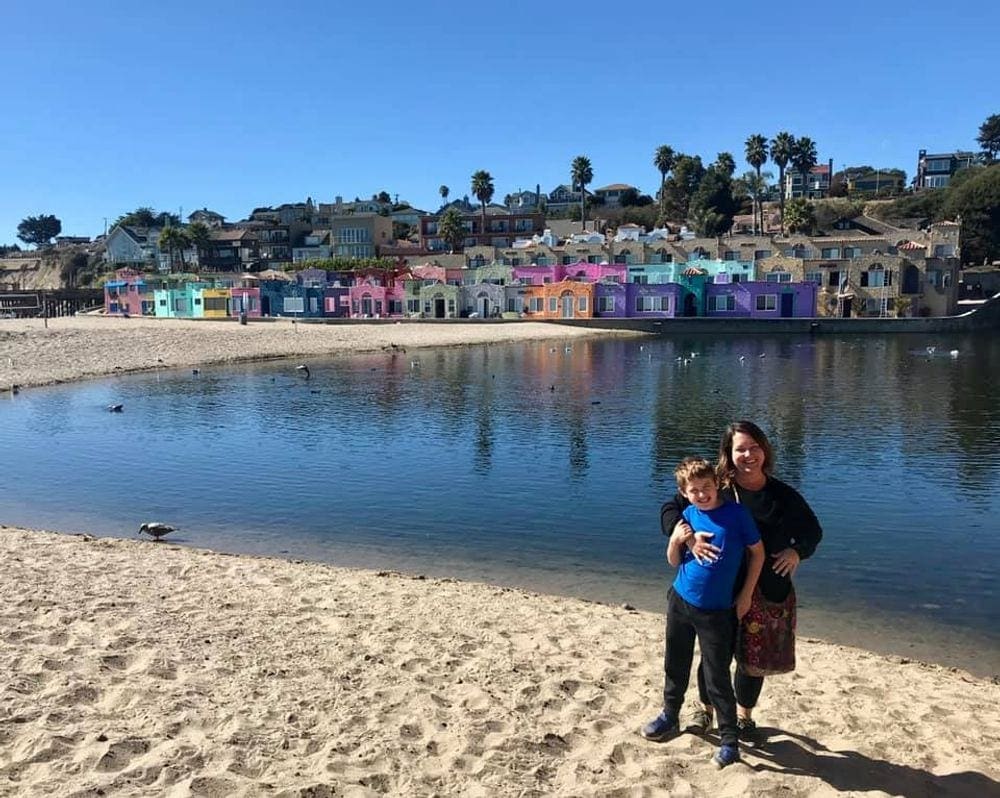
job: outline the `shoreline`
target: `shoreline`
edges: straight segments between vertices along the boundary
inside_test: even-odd
[[[48,319],[48,328],[42,319],[0,319],[0,392],[9,392],[14,385],[25,388],[165,369],[257,362],[297,357],[307,358],[380,353],[392,344],[408,349],[418,349],[608,337],[644,337],[648,333],[576,328],[538,322],[522,322],[515,325],[492,324],[466,325],[426,322],[418,324],[337,325],[303,324],[283,319],[243,326],[230,321],[78,316]]]
[[[0,793],[96,795],[194,794],[199,795],[444,795],[775,794],[880,790],[890,794],[983,795],[1000,787],[1000,770],[986,741],[1000,734],[1000,685],[939,666],[893,660],[858,649],[801,638],[797,672],[768,680],[756,718],[768,740],[760,747],[744,746],[744,763],[718,771],[709,762],[714,743],[688,733],[659,746],[641,739],[636,728],[656,711],[662,682],[663,615],[471,582],[353,569],[265,556],[231,555],[177,545],[0,527],[0,552],[6,573],[0,587],[5,644],[0,650],[4,701],[0,705]]]

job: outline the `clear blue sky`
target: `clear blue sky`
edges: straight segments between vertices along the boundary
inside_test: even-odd
[[[750,133],[811,135],[823,162],[901,167],[912,177],[918,149],[973,148],[981,121],[1000,110],[999,17],[995,1],[956,0],[943,6],[903,0],[848,0],[819,4],[773,0],[767,3],[578,2],[424,3],[236,2],[123,3],[98,0],[16,1],[6,6],[0,61],[0,243],[14,243],[18,221],[29,214],[53,213],[63,220],[63,234],[97,235],[108,219],[141,205],[185,213],[206,205],[235,221],[257,206],[293,201],[365,197],[384,189],[422,208],[436,209],[442,182],[458,197],[469,192],[469,176],[480,167],[493,173],[498,198],[511,191],[567,182],[571,158],[586,153],[594,163],[594,186],[625,181],[652,193],[659,179],[650,159],[660,143],[712,160],[722,149],[736,154],[741,171],[743,142]]]

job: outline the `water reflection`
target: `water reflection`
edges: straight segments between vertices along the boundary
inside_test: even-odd
[[[1000,366],[1000,345],[989,335],[934,340],[939,351],[960,350],[959,357],[926,357],[926,341],[915,338],[754,338],[686,336],[660,340],[619,339],[450,349],[308,361],[313,378],[304,380],[292,361],[144,375],[25,392],[0,403],[0,437],[9,456],[1,464],[0,522],[133,533],[138,521],[158,517],[191,531],[189,541],[224,549],[279,552],[378,566],[451,569],[473,578],[515,581],[608,599],[625,588],[656,598],[666,582],[657,507],[674,490],[673,467],[686,454],[714,457],[723,426],[733,418],[753,418],[769,432],[778,450],[778,475],[800,488],[814,506],[827,532],[821,551],[801,574],[804,600],[825,607],[910,614],[979,630],[989,629],[1000,611],[994,585],[1000,542],[992,533],[1000,506],[1000,410],[990,377]],[[105,411],[112,401],[126,405],[121,415]]]

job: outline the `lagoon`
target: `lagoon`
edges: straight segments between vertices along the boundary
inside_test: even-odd
[[[825,540],[797,576],[804,634],[995,674],[1000,670],[1000,599],[995,585],[1000,559],[1000,406],[993,377],[1000,369],[1000,344],[989,336],[706,337],[542,342],[310,360],[308,382],[290,361],[133,375],[26,391],[0,400],[0,440],[3,444],[0,523],[131,536],[142,521],[159,520],[181,527],[170,539],[187,545],[479,580],[661,610],[669,575],[658,525],[658,505],[673,490],[672,467],[686,454],[713,455],[722,426],[734,416],[755,419],[771,434],[779,455],[778,474],[806,495],[824,526]],[[125,405],[121,415],[106,412],[113,402]]]

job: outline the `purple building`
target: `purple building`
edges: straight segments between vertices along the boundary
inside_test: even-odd
[[[684,287],[676,283],[654,284],[618,283],[603,281],[595,284],[595,317],[634,318],[668,318],[683,314],[683,297],[686,292]]]
[[[707,285],[705,316],[712,317],[789,318],[807,318],[816,316],[817,283],[746,282],[742,283],[711,283]]]

